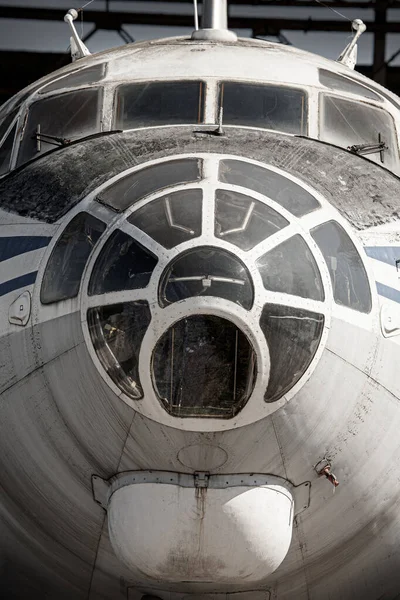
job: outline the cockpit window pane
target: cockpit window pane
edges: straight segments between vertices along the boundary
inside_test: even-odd
[[[14,120],[18,112],[19,108],[17,108],[5,117],[3,121],[0,124],[0,144],[4,137]]]
[[[151,314],[147,301],[136,301],[89,309],[87,316],[89,331],[97,356],[107,373],[117,386],[127,395],[135,400],[144,397],[139,377],[139,357],[141,343],[151,320]]]
[[[314,258],[308,246],[300,235],[295,235],[274,248],[257,260],[257,265],[260,271],[264,286],[268,291],[283,293],[308,298],[319,301],[324,301],[324,291],[322,282],[318,267]]]
[[[168,266],[160,280],[160,305],[164,306],[190,297],[205,296],[211,296],[223,298],[231,301],[250,311],[253,304],[253,288],[248,270],[235,256],[221,249],[210,247],[204,247],[189,251],[180,256]]]
[[[165,162],[149,166],[120,179],[100,193],[96,199],[119,212],[123,211],[144,197],[164,188],[170,187],[184,183],[197,181],[201,179],[201,160],[194,158],[189,158]]]
[[[377,145],[383,141],[388,148],[381,152],[378,147],[375,152],[367,155],[365,157],[398,172],[398,155],[395,126],[392,117],[382,109],[370,106],[362,102],[357,102],[322,94],[322,105],[320,135],[322,140],[349,149],[353,146],[364,145]]]
[[[319,345],[323,331],[324,323],[324,315],[299,308],[270,304],[265,304],[260,320],[260,325],[266,337],[270,355],[270,376],[265,398],[265,402],[275,402],[291,389],[304,374],[310,365]]]
[[[88,258],[94,246],[106,227],[104,223],[87,213],[80,213],[68,224],[55,246],[49,259],[43,279],[40,298],[43,304],[48,304],[75,297],[78,293],[81,279]]]
[[[0,148],[0,175],[3,175],[9,171],[10,165],[10,161],[12,153],[15,136],[17,125],[15,124],[4,141]]]
[[[382,102],[382,98],[377,94],[368,88],[348,78],[333,72],[323,69],[319,69],[319,80],[321,84],[333,90],[340,92],[345,92],[354,94],[380,102]]]
[[[335,303],[366,313],[370,313],[372,306],[372,302],[370,288],[365,268],[358,252],[351,239],[342,227],[333,220],[311,229],[311,234],[324,256],[330,275]]]
[[[195,189],[187,189],[176,192],[164,196],[147,204],[136,212],[127,220],[131,223],[142,230],[166,248],[171,248],[185,241],[196,238],[201,234],[202,214],[202,191]]]
[[[178,124],[194,124],[203,122],[204,100],[204,83],[197,81],[165,81],[161,82],[148,82],[123,85],[117,88],[116,97],[116,106],[115,129],[127,129],[151,126]]]
[[[216,316],[206,315],[195,315],[178,321],[163,335],[156,346],[153,357],[153,382],[158,396],[167,412],[177,417],[232,418],[240,411],[251,395],[254,386],[256,374],[256,356],[246,336],[231,322]]]
[[[88,136],[100,131],[101,117],[101,91],[97,89],[70,92],[44,99],[34,103],[30,107],[18,158],[18,166],[60,145],[60,140],[72,140]]]
[[[69,74],[61,78],[54,82],[48,84],[39,91],[40,94],[48,93],[60,89],[77,87],[93,83],[100,81],[104,77],[106,64],[104,63],[81,69]]]
[[[96,261],[91,277],[89,285],[89,295],[95,295],[124,290],[142,289],[148,285],[151,275],[158,260],[155,256],[128,235],[120,230],[115,230],[105,245]]]
[[[223,239],[237,246],[246,252],[251,249],[261,241],[269,237],[289,224],[287,220],[278,213],[268,206],[259,201],[238,192],[222,190],[216,190],[216,197],[215,222],[215,233],[216,237]]]
[[[220,84],[220,104],[223,108],[223,120],[224,124],[250,126],[276,130],[292,134],[307,135],[307,97],[304,91],[287,87],[234,82],[225,82]]]
[[[297,217],[303,216],[319,208],[320,204],[311,194],[298,184],[274,171],[249,163],[242,161],[229,159],[220,161],[219,174],[220,181],[231,184],[247,188],[266,196],[273,200]]]
[[[30,85],[15,96],[9,100],[2,106],[0,108],[0,119],[3,118],[3,112],[8,113],[10,109],[17,107],[19,111],[21,106],[24,102],[35,94],[43,85],[43,81],[41,78],[40,80],[33,85],[33,84]],[[57,78],[57,74],[51,77],[47,76],[48,84],[52,82]]]

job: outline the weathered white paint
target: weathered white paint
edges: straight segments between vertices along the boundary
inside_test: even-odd
[[[286,555],[291,541],[293,514],[293,499],[288,489],[278,485],[249,488],[243,487],[223,489],[199,488],[182,488],[174,485],[145,483],[126,486],[114,492],[110,499],[108,518],[111,542],[117,555],[139,578],[144,575],[150,580],[158,580],[179,584],[184,592],[186,582],[196,583],[211,582],[219,588],[221,584],[240,585],[243,580],[248,584],[261,584],[281,563]]]
[[[15,597],[45,597],[69,600],[140,600],[145,592],[166,600],[226,600],[328,600],[395,598],[400,590],[400,500],[398,467],[400,460],[400,416],[399,339],[382,337],[379,316],[380,301],[373,286],[380,275],[388,285],[396,275],[391,267],[365,259],[375,305],[370,316],[331,304],[332,318],[321,353],[291,397],[268,414],[258,397],[251,399],[248,419],[212,428],[209,423],[184,425],[175,420],[165,421],[150,408],[134,412],[120,397],[95,366],[93,348],[84,341],[79,310],[87,308],[86,286],[95,255],[88,267],[78,298],[45,307],[40,304],[40,284],[48,257],[67,222],[83,209],[102,217],[111,229],[120,217],[94,202],[92,194],[53,226],[1,211],[1,235],[56,235],[47,249],[15,265],[15,272],[23,273],[35,263],[39,271],[33,295],[33,315],[25,330],[8,322],[8,309],[23,289],[1,299],[0,424],[1,456],[0,557],[3,583],[8,583]],[[252,40],[226,45],[178,39],[128,46],[80,61],[80,67],[107,62],[103,115],[104,131],[112,128],[113,92],[118,83],[136,80],[206,78],[209,95],[206,106],[207,122],[214,122],[217,82],[221,79],[283,83],[306,88],[310,96],[310,135],[318,138],[318,94],[326,89],[318,82],[317,69],[322,66],[380,92],[380,85],[329,61],[288,47]],[[290,530],[286,506],[277,503],[277,514],[265,511],[265,503],[274,506],[275,490],[253,490],[227,498],[233,490],[207,490],[205,519],[200,518],[194,490],[181,489],[137,488],[135,497],[124,487],[112,496],[114,543],[129,568],[117,558],[109,540],[107,516],[93,501],[90,483],[93,473],[107,479],[127,469],[193,470],[198,467],[219,473],[270,472],[296,484],[311,480],[311,507],[296,518],[289,550]],[[201,550],[221,576],[232,578],[217,595],[214,581],[203,582],[186,594],[168,563],[172,541],[193,552],[196,535],[184,537],[203,520],[208,542]],[[399,244],[399,221],[358,233],[365,245]],[[295,223],[303,232],[338,213],[321,197],[322,209]],[[325,478],[318,478],[313,466],[327,454],[341,485],[335,491]],[[238,573],[245,568],[256,578],[270,573],[261,592],[251,593],[252,586]],[[323,188],[332,164],[315,164]],[[383,97],[381,104],[399,124],[399,110]],[[34,92],[21,106],[20,126],[30,103],[41,97]],[[347,188],[348,178],[343,167],[335,193]],[[284,167],[290,170],[304,156],[293,152]],[[3,116],[19,98],[20,94],[0,111]],[[60,78],[77,67],[62,68]],[[176,568],[185,569],[186,553]],[[136,572],[139,562],[149,575]],[[126,169],[137,168],[131,157]],[[358,97],[343,91],[342,97]]]
[[[214,471],[224,465],[228,459],[228,455],[226,451],[219,446],[212,445],[202,443],[204,444],[195,444],[186,446],[181,449],[178,454],[177,457],[182,466],[197,471]]]

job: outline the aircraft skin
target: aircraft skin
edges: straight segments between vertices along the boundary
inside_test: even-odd
[[[399,101],[394,95],[345,66],[290,47],[254,40],[223,41],[176,38],[130,45],[82,59],[41,80],[9,101],[0,111],[0,465],[0,587],[3,598],[215,600],[230,598],[237,600],[392,600],[400,596],[400,374],[400,362]],[[183,113],[193,97],[204,99],[193,118],[160,117],[169,98],[152,114],[147,99],[142,122],[122,93],[133,83],[190,82],[197,93],[175,97]],[[327,138],[324,134],[329,106],[351,106],[369,107],[364,122],[389,146],[365,157],[348,149],[356,132],[349,107],[348,138],[333,137],[343,129],[339,110]],[[271,127],[252,123],[240,97],[237,119],[229,107],[230,82],[273,88],[263,105]],[[280,98],[296,99],[293,117],[276,113]],[[74,91],[82,93],[71,110],[64,99]],[[78,129],[68,130],[77,113],[82,116]],[[56,119],[51,102],[61,102]],[[253,99],[260,92],[252,87],[247,92]],[[292,131],[289,119],[302,129]]]

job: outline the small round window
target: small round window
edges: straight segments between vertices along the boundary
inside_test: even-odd
[[[204,154],[198,157],[178,157],[129,172],[112,185],[114,208],[123,214],[110,222],[109,233],[101,238],[101,248],[95,250],[85,276],[87,295],[82,307],[86,338],[91,341],[95,362],[104,378],[127,403],[138,408],[143,415],[169,425],[190,429],[193,425],[184,418],[210,419],[200,430],[230,428],[230,423],[213,423],[211,419],[232,420],[232,427],[249,422],[271,412],[298,391],[311,374],[323,352],[329,330],[333,303],[367,313],[372,309],[372,301],[366,269],[355,245],[339,223],[327,220],[326,202],[305,185],[284,173],[253,162]],[[205,177],[209,173],[218,174],[218,181]],[[307,215],[313,212],[312,230]],[[104,201],[104,190],[96,197]]]

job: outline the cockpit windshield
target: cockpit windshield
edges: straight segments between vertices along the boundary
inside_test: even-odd
[[[319,69],[319,79],[320,83],[328,88],[337,92],[342,92],[354,94],[366,98],[371,99],[377,102],[382,102],[382,98],[371,89],[349,78],[334,72],[323,69]]]
[[[116,110],[115,129],[127,129],[151,126],[179,124],[194,124],[203,122],[205,85],[200,81],[163,81],[161,82],[146,82],[122,85],[117,88],[115,103]]]
[[[303,90],[287,87],[272,85],[262,85],[250,83],[230,82],[222,82],[220,86],[220,105],[223,109],[223,120],[225,124],[249,126],[269,129],[299,135],[307,135],[307,96]]]
[[[383,109],[369,105],[363,102],[349,100],[329,95],[322,95],[321,112],[320,139],[327,142],[349,149],[360,155],[367,155],[369,159],[390,169],[398,172],[398,155],[395,128],[392,117]]]
[[[58,146],[62,146],[77,138],[84,137],[100,131],[101,123],[102,91],[98,88],[70,92],[42,99],[32,104],[29,109],[23,137],[18,156],[18,166]]]
[[[75,88],[90,85],[88,84],[96,83],[104,77],[106,69],[106,62],[77,70],[49,83],[41,89],[40,88],[39,94],[46,94],[57,90],[69,88]]]

